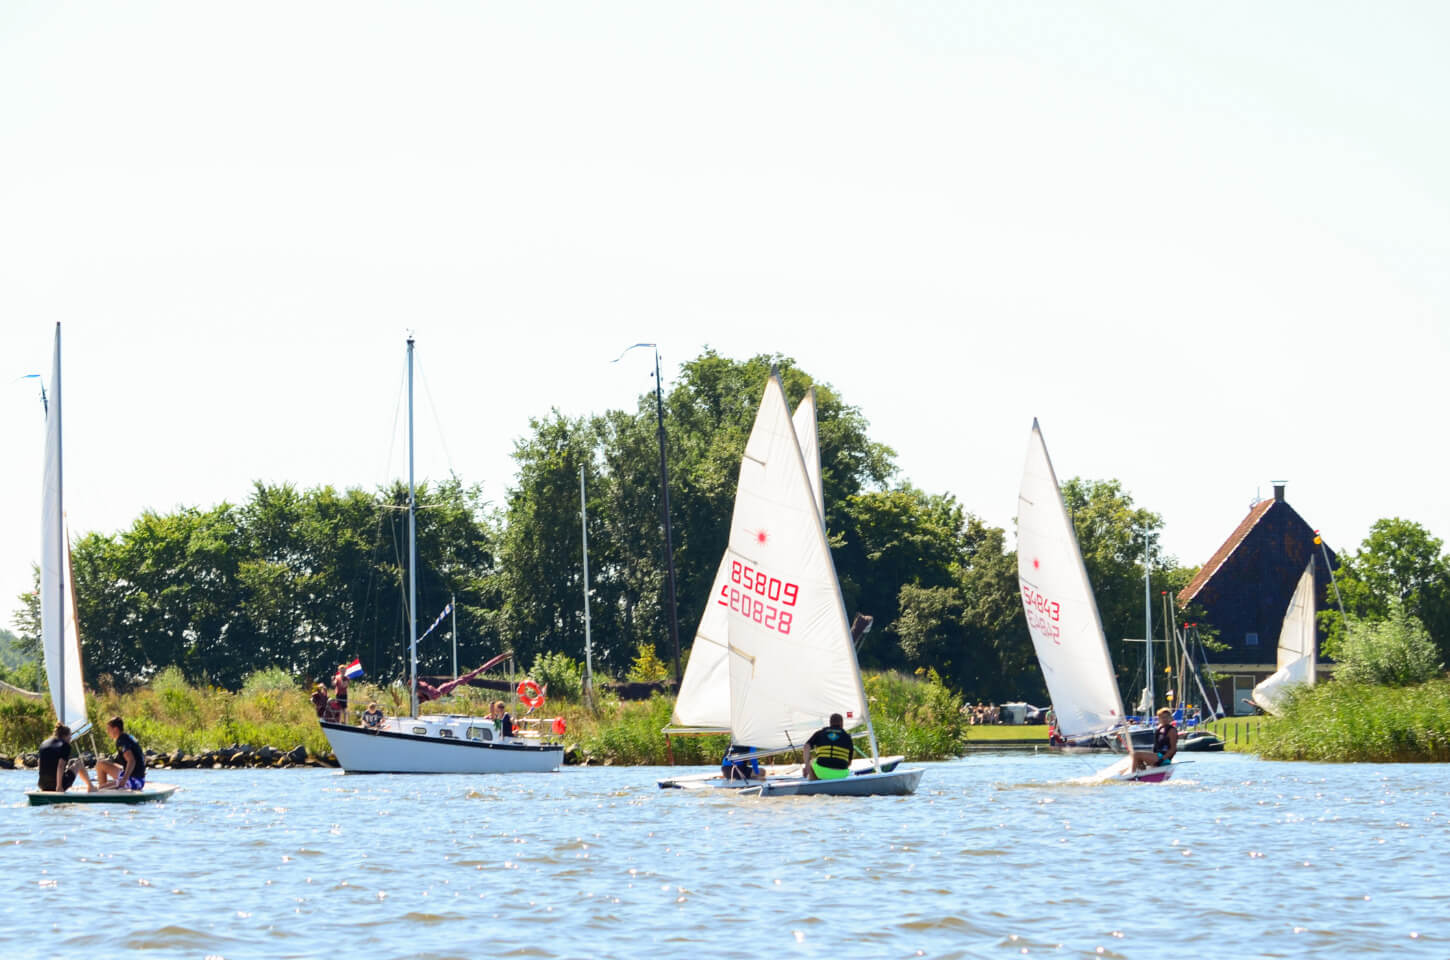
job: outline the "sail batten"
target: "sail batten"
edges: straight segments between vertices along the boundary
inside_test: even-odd
[[[1068,739],[1105,733],[1121,728],[1125,721],[1123,706],[1099,614],[1073,526],[1067,512],[1039,425],[1034,419],[1019,494],[1018,525],[1019,588],[1032,640],[1053,705],[1058,729]]]

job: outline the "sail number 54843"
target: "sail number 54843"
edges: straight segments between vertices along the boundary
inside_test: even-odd
[[[1030,627],[1056,642],[1060,643],[1060,603],[1051,600],[1035,589],[1023,583],[1022,592],[1026,616]]]
[[[732,561],[730,583],[724,584],[717,602],[767,628],[789,635],[793,621],[793,611],[785,608],[796,606],[799,594],[799,585],[768,575],[738,561]]]

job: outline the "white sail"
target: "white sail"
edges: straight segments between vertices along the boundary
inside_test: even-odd
[[[726,559],[725,589],[710,601],[727,609],[732,736],[735,742],[769,749],[801,744],[834,713],[840,713],[850,728],[866,720],[865,696],[839,586],[808,473],[779,379],[770,377],[742,461]]]
[[[89,728],[86,714],[78,635],[76,628],[69,550],[64,524],[62,444],[62,411],[60,327],[57,323],[52,377],[47,402],[47,422],[42,510],[40,579],[42,646],[53,706],[58,720],[70,727],[75,736]]]
[[[1080,551],[1039,426],[1034,419],[1020,490],[1018,510],[1018,564],[1021,595],[1034,647],[1046,681],[1060,732],[1069,738],[1108,732],[1123,724],[1123,708],[1099,614]]]
[[[727,658],[727,606],[716,602],[723,596],[728,598],[731,571],[727,553],[717,570],[706,606],[697,629],[671,719],[672,726],[698,731],[727,732],[730,728],[730,691]],[[818,509],[823,519],[823,498],[814,394],[813,388],[798,406],[792,421]]]
[[[1279,714],[1287,689],[1299,684],[1313,685],[1315,681],[1316,646],[1314,563],[1312,559],[1301,577],[1282,622],[1277,652],[1277,671],[1254,687],[1251,700],[1270,714]]]

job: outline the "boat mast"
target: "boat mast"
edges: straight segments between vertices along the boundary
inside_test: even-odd
[[[1156,706],[1156,699],[1154,693],[1154,669],[1152,648],[1153,640],[1151,629],[1151,597],[1150,532],[1146,524],[1144,529],[1145,543],[1144,559],[1145,571],[1144,581],[1145,593],[1145,658],[1146,672],[1146,689],[1148,705],[1148,714],[1151,716]]]
[[[57,555],[51,558],[55,565],[57,581],[54,602],[59,642],[56,648],[59,652],[60,667],[58,722],[65,723],[66,695],[66,626],[65,605],[66,575],[70,564],[61,565],[65,558],[67,542],[66,537],[63,486],[63,444],[61,410],[61,324],[56,322],[54,377],[50,400],[47,404],[47,416],[52,415],[49,406],[53,403],[56,428],[56,437],[57,529],[56,533]]]
[[[593,707],[592,676],[592,654],[589,587],[587,532],[587,505],[585,497],[585,467],[581,463],[580,470],[581,517],[581,536],[582,544],[584,621],[586,661],[585,668],[585,688],[586,702]]]
[[[408,509],[409,541],[409,618],[411,697],[411,717],[419,716],[417,651],[416,588],[416,570],[417,560],[415,483],[414,478],[413,367],[414,339],[409,335],[407,343],[408,419],[408,452],[409,474]]]
[[[665,543],[665,555],[667,575],[667,596],[670,634],[674,657],[675,688],[677,693],[682,683],[681,656],[677,616],[676,581],[673,555],[666,454],[666,435],[663,417],[662,386],[658,346],[654,344],[657,411],[657,428],[660,454],[661,476],[661,497]]]

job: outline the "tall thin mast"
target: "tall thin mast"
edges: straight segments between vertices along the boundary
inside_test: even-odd
[[[581,463],[580,470],[581,517],[581,529],[583,572],[583,595],[586,663],[585,668],[585,690],[586,700],[592,708],[593,702],[592,679],[592,653],[589,586],[587,533],[587,505],[585,495],[585,467]]]
[[[61,324],[56,322],[54,375],[51,396],[47,404],[47,416],[53,415],[56,419],[56,451],[55,455],[58,509],[56,519],[57,555],[54,559],[58,581],[55,602],[59,641],[57,648],[61,660],[59,692],[58,722],[65,723],[66,702],[66,627],[65,604],[66,578],[69,573],[69,565],[66,558],[67,544],[65,524],[63,469],[63,453],[61,383]]]
[[[416,544],[416,514],[414,468],[413,389],[413,365],[414,339],[410,335],[407,340],[408,422],[409,493],[408,498],[409,546],[409,618],[411,697],[411,716],[419,716],[417,653],[416,586],[417,549]]]
[[[1153,639],[1151,629],[1151,597],[1150,530],[1145,526],[1145,551],[1144,555],[1145,573],[1144,579],[1145,593],[1145,645],[1146,687],[1148,706],[1148,713],[1150,717],[1156,706],[1154,691]]]
[[[666,437],[663,415],[659,352],[656,344],[655,349],[655,367],[658,435],[661,470],[661,490],[667,576],[667,598],[670,635],[673,649],[675,682],[677,692],[682,682],[681,657],[677,613],[675,568],[673,558],[666,452]]]

